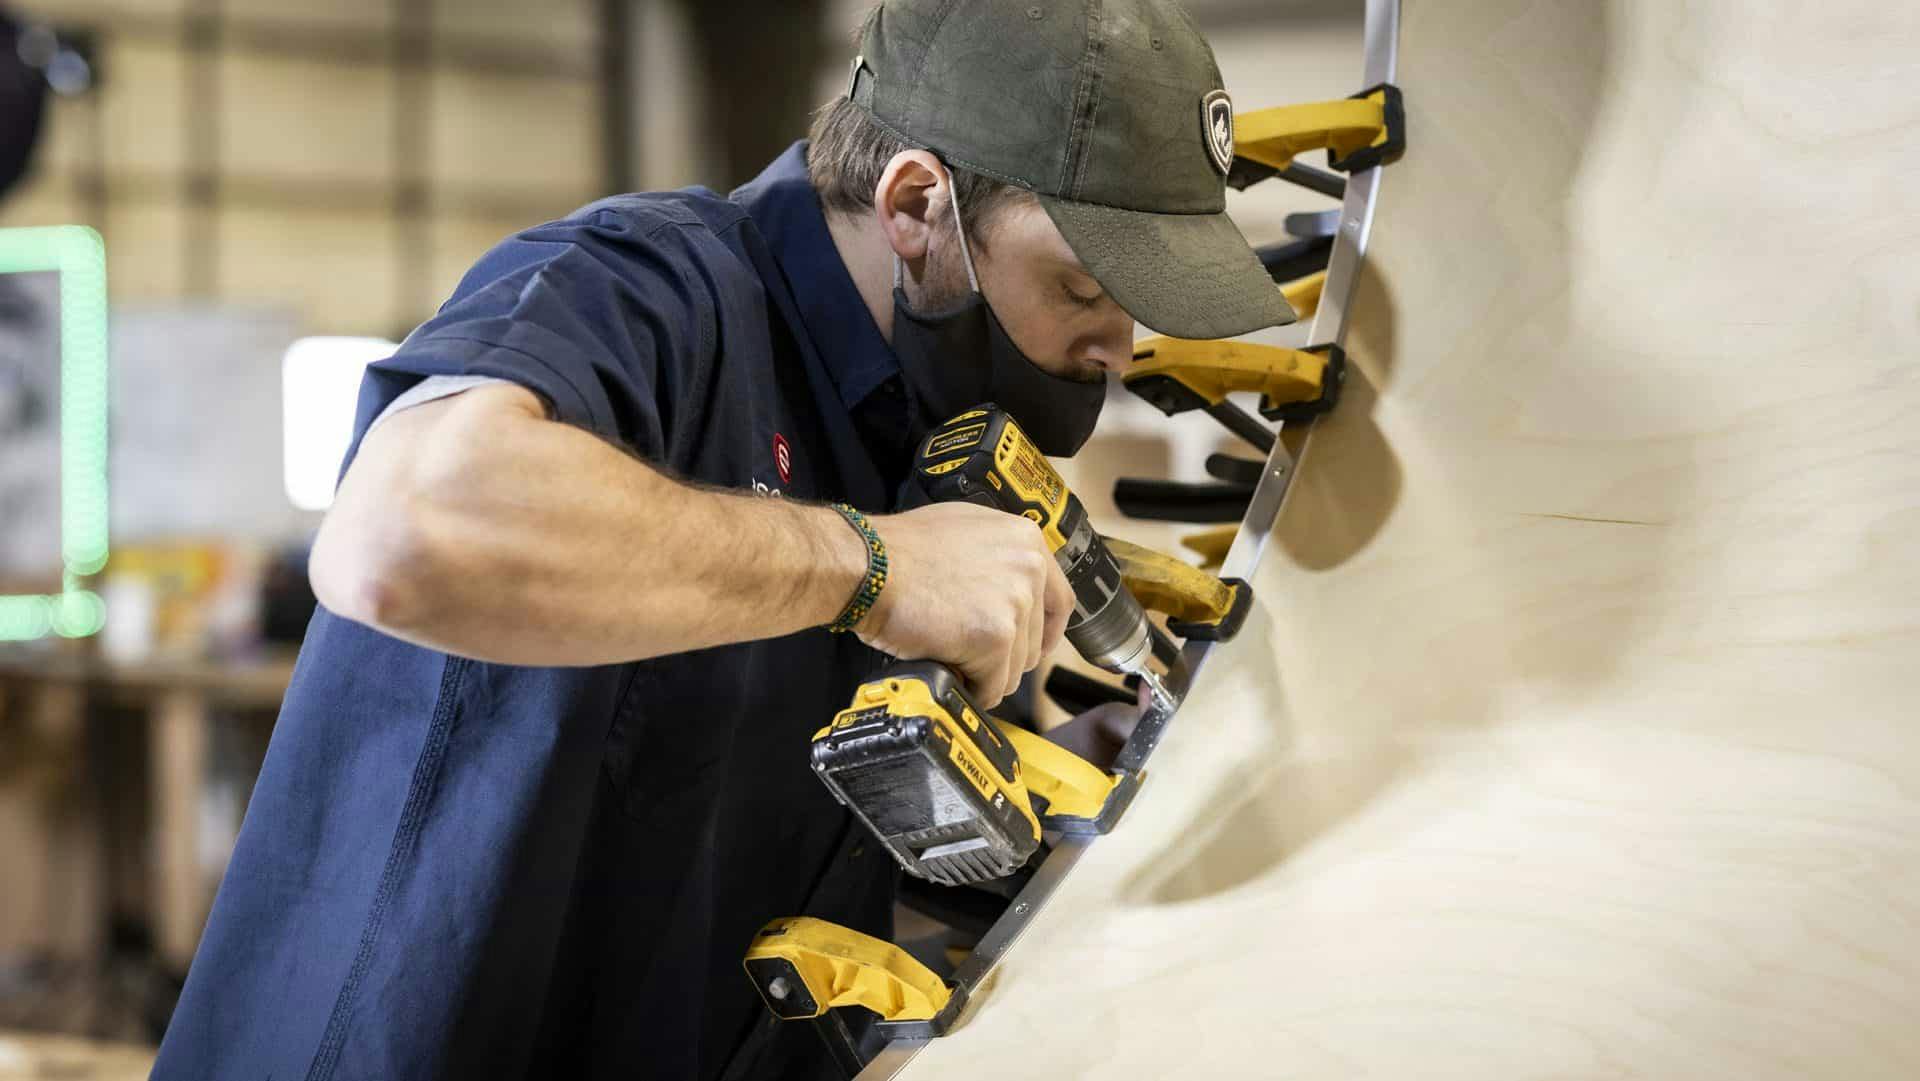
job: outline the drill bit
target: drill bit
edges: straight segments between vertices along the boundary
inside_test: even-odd
[[[1150,708],[1171,713],[1177,704],[1160,676],[1148,669],[1144,665],[1134,671],[1150,691]]]

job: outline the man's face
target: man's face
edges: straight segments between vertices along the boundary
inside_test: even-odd
[[[1084,269],[1046,213],[1036,202],[1024,200],[1000,207],[985,229],[987,244],[972,243],[974,263],[984,296],[1011,339],[1034,364],[1053,375],[1089,381],[1102,378],[1106,371],[1121,371],[1131,361],[1134,321]],[[971,291],[957,232],[949,215],[930,239],[925,297],[910,297],[921,311],[944,311],[964,299]]]

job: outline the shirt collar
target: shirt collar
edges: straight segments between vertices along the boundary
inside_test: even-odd
[[[809,337],[816,346],[843,404],[851,411],[889,378],[899,373],[899,365],[857,289],[833,241],[806,168],[806,140],[795,142],[757,177],[729,194],[729,198],[744,207],[765,239],[785,275]]]

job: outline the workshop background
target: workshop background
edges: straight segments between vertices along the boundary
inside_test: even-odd
[[[471,263],[497,240],[611,192],[703,184],[723,191],[750,177],[804,130],[811,108],[839,93],[865,1],[494,0],[0,0],[16,27],[9,44],[49,86],[44,117],[25,175],[0,197],[0,228],[86,224],[104,236],[110,313],[107,454],[110,560],[79,585],[105,602],[78,625],[0,604],[0,1077],[144,1077],[225,864],[311,607],[303,560],[342,453],[359,369],[432,313]],[[39,599],[62,591],[60,274],[44,270],[0,274],[0,598]],[[1319,0],[1192,0],[1239,109],[1345,96],[1359,79],[1360,3]],[[1219,428],[1197,413],[1169,421],[1115,385],[1099,434],[1064,472],[1103,530],[1172,552],[1193,528],[1123,519],[1109,493],[1122,475],[1204,480],[1204,455],[1223,446]],[[1285,215],[1335,204],[1298,188],[1264,185],[1228,203],[1255,244],[1285,240]],[[1305,327],[1269,331],[1257,339],[1297,345]]]

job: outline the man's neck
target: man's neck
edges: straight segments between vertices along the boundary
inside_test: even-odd
[[[854,219],[828,211],[825,215],[827,227],[840,257],[859,293],[869,310],[884,340],[891,344],[893,311],[892,290],[893,253],[883,233],[871,218]]]

